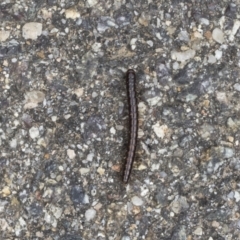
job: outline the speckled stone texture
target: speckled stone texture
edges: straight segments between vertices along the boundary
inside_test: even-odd
[[[13,0],[1,0],[0,6],[0,238],[6,240],[141,240],[240,240],[240,78],[240,0],[168,0]],[[137,153],[128,185],[122,183],[122,167],[127,154],[128,138],[128,106],[125,77],[128,68],[133,68],[137,75],[137,88],[139,124]]]

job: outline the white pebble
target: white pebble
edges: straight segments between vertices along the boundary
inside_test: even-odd
[[[82,88],[78,88],[74,90],[73,93],[77,95],[77,97],[81,97],[83,95],[84,91],[84,89]]]
[[[90,7],[91,7],[97,4],[98,2],[98,0],[87,0],[87,2],[89,6]]]
[[[94,92],[92,94],[92,98],[96,98],[98,95],[98,93]]]
[[[174,62],[173,65],[173,69],[175,70],[179,69],[179,63],[178,62]]]
[[[113,126],[112,128],[111,126],[110,133],[115,135],[116,134],[116,130]]]
[[[153,41],[149,40],[148,39],[147,44],[151,47],[153,47]]]
[[[25,95],[25,100],[26,104],[24,106],[25,109],[29,109],[34,108],[38,106],[38,103],[44,102],[43,101],[45,97],[45,94],[43,92],[39,91],[32,91],[30,92],[26,92]]]
[[[135,43],[137,42],[137,38],[132,38],[130,41],[131,48],[133,51],[136,47],[136,44]]]
[[[240,196],[239,192],[235,191],[234,196],[234,197],[237,203],[238,201],[239,203],[240,197]]]
[[[181,61],[179,62],[184,62],[190,59],[194,58],[195,54],[196,54],[195,50],[190,49],[183,52],[173,51],[171,53],[171,58],[174,60]]]
[[[65,15],[67,19],[76,19],[80,17],[80,13],[75,9],[73,8],[69,8],[71,9],[67,9],[65,12]]]
[[[164,138],[166,133],[168,132],[168,128],[167,125],[161,125],[158,123],[156,123],[156,124],[152,126],[152,127],[154,131],[157,136],[158,137],[162,139]]]
[[[224,41],[224,34],[221,29],[217,28],[215,28],[212,33],[213,40],[214,40],[219,43],[222,44]]]
[[[194,101],[197,97],[197,95],[189,93],[189,94],[186,95],[186,102],[190,102]]]
[[[227,96],[225,92],[216,92],[216,99],[220,102],[227,104],[228,102]]]
[[[87,221],[89,221],[93,219],[96,215],[96,210],[92,208],[90,209],[88,209],[85,213],[86,222]]]
[[[136,43],[137,39],[138,38],[132,38],[130,41],[130,45],[132,45]]]
[[[233,149],[231,148],[225,147],[224,150],[224,156],[225,158],[229,158],[233,157],[235,153]]]
[[[101,50],[102,44],[100,43],[95,42],[92,46],[93,47],[91,47],[94,52],[99,52],[100,48]]]
[[[136,206],[140,206],[144,204],[142,203],[144,203],[142,199],[137,196],[133,196],[135,197],[132,197],[132,203]]]
[[[209,20],[205,18],[200,18],[200,23],[204,25],[209,25]]]
[[[16,139],[12,139],[9,144],[11,148],[16,148],[17,146],[17,140]]]
[[[51,208],[53,214],[56,219],[59,219],[61,217],[63,210],[63,209],[52,205]]]
[[[233,86],[235,90],[240,91],[240,84],[239,83],[235,83],[237,84],[233,84],[235,85]]]
[[[79,171],[81,175],[82,175],[86,174],[90,172],[90,169],[88,168],[80,168]]]
[[[42,23],[32,22],[28,23],[27,23],[23,26],[22,30],[22,34],[24,39],[29,39],[36,40],[38,36],[40,36],[42,33]]]
[[[70,159],[74,159],[76,156],[75,151],[71,149],[68,149],[67,152],[67,154]]]
[[[218,60],[222,58],[222,51],[218,50],[216,50],[215,53],[215,58]]]
[[[195,235],[199,235],[199,236],[203,234],[203,231],[201,227],[197,227],[195,231],[193,232]]]
[[[208,56],[208,63],[216,63],[216,59],[215,56],[213,56],[212,54]]]
[[[41,146],[46,147],[47,145],[47,144],[44,138],[40,138],[39,140],[38,138],[37,144]]]
[[[33,127],[29,129],[29,134],[32,139],[34,139],[38,137],[39,137],[39,129],[37,127]]]
[[[7,40],[7,39],[10,35],[10,31],[6,31],[2,30],[1,32],[0,30],[0,42],[3,42]]]
[[[159,96],[158,96],[151,98],[147,99],[148,104],[151,106],[153,106],[157,104],[161,99]]]
[[[87,156],[87,161],[92,161],[94,156],[94,153],[89,153]]]
[[[240,21],[239,20],[235,20],[231,33],[229,37],[229,40],[232,41],[234,40],[234,37],[238,30],[240,26]]]

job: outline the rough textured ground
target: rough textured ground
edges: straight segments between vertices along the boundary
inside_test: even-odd
[[[240,129],[240,1],[199,0],[84,0],[2,0],[0,4],[0,220],[0,239],[67,240],[117,239],[124,240],[136,239],[161,240],[240,240]],[[126,95],[125,73],[128,68],[136,69],[139,113],[139,132],[137,154],[129,184],[125,186],[121,181],[121,171],[126,154],[128,141],[128,105]]]

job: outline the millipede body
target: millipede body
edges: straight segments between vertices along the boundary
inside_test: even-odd
[[[134,70],[130,69],[127,72],[127,89],[129,104],[129,121],[130,125],[129,142],[127,157],[124,170],[123,179],[123,183],[127,183],[129,179],[135,154],[137,141],[138,123],[137,99],[136,96],[136,89],[135,84],[136,86],[136,75]]]

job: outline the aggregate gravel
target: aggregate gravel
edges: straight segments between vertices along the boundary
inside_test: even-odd
[[[87,0],[83,1],[73,0],[1,0],[0,5],[0,178],[0,238],[6,240],[18,239],[43,240],[131,240],[139,239],[158,240],[240,240],[240,102],[240,0],[234,0],[186,0],[140,0]],[[122,167],[126,157],[128,142],[128,105],[126,92],[125,75],[128,68],[135,69],[137,77],[137,88],[139,124],[137,153],[128,185],[122,183]]]

